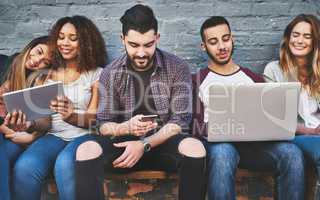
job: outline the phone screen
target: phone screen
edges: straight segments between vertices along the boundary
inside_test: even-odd
[[[158,115],[146,115],[144,116],[139,120],[143,122],[151,121],[155,122],[155,121],[158,117]]]

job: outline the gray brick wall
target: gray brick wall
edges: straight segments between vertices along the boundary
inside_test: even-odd
[[[87,16],[95,22],[103,34],[107,45],[108,53],[111,59],[115,58],[123,52],[119,37],[121,28],[119,18],[126,9],[137,3],[147,4],[153,8],[159,21],[159,30],[161,35],[160,48],[172,52],[186,60],[194,70],[198,67],[206,67],[206,54],[200,51],[200,39],[199,30],[202,23],[209,15],[222,15],[228,18],[233,29],[236,41],[235,60],[240,64],[250,68],[257,72],[261,72],[267,62],[277,59],[279,42],[284,28],[295,15],[302,13],[308,13],[320,16],[320,0],[174,0],[138,0],[132,1],[120,0],[9,0],[0,0],[0,54],[11,54],[20,50],[28,41],[37,36],[46,34],[55,21],[60,17],[78,14]]]

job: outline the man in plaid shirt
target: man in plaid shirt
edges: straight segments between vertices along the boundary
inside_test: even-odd
[[[136,5],[126,11],[121,18],[122,28],[122,33],[121,37],[126,53],[107,66],[103,71],[100,78],[99,110],[97,116],[100,126],[99,132],[101,136],[97,137],[94,142],[90,141],[83,144],[79,147],[77,154],[77,199],[103,199],[101,176],[103,178],[103,163],[110,172],[128,172],[133,170],[150,169],[159,169],[169,171],[178,171],[180,177],[179,198],[184,200],[205,199],[205,149],[201,142],[185,133],[188,129],[192,116],[191,75],[187,64],[178,57],[156,48],[160,37],[158,31],[157,21],[152,11],[148,6]],[[157,116],[156,120],[149,115]]]

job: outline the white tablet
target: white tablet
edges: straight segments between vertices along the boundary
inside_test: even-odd
[[[21,110],[22,112],[26,114],[27,121],[29,121],[37,119],[48,116],[54,113],[50,108],[50,104],[51,100],[52,100],[58,96],[64,95],[63,88],[63,82],[55,82],[53,83],[47,84],[24,89],[3,94],[4,103],[5,103],[7,111],[10,112]]]

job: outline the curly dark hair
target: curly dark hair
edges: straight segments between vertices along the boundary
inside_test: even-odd
[[[80,72],[88,71],[97,67],[104,67],[107,62],[107,54],[104,40],[100,32],[96,26],[91,20],[84,16],[75,15],[71,17],[64,17],[59,19],[54,25],[50,33],[51,42],[50,43],[53,50],[53,55],[52,68],[55,69],[66,66],[65,62],[63,58],[58,50],[57,46],[57,42],[61,28],[68,23],[72,24],[76,29],[79,42],[79,55],[77,56],[78,64]]]

